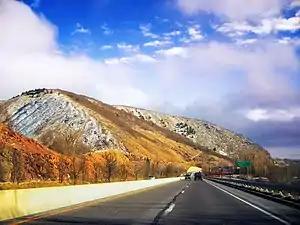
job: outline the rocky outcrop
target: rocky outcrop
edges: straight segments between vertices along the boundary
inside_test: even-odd
[[[117,148],[124,149],[123,145],[120,145],[114,136],[99,120],[99,115],[96,115],[92,112],[58,91],[43,89],[39,89],[22,93],[20,96],[17,96],[6,102],[4,107],[2,107],[2,114],[0,111],[0,121],[10,125],[12,129],[28,137],[34,138],[38,140],[42,137],[44,133],[54,132],[63,134],[71,131],[73,133],[80,133],[79,137],[83,143],[89,145],[93,149]]]
[[[115,106],[116,108],[132,114],[139,118],[153,123],[161,127],[177,133],[208,149],[221,155],[236,159],[240,158],[241,154],[239,154],[245,150],[256,150],[265,151],[268,156],[268,153],[264,149],[257,144],[242,135],[238,134],[206,121],[202,120],[179,117],[174,116],[160,113],[154,111],[124,106]]]

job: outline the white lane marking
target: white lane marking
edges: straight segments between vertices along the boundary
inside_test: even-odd
[[[170,213],[171,213],[175,206],[175,204],[173,203],[165,210],[164,215],[166,215]]]
[[[235,195],[217,186],[209,181],[205,180],[205,182],[224,192],[233,197],[254,208],[276,220],[279,221],[284,224],[289,225],[290,225],[290,223],[284,220],[261,208]]]

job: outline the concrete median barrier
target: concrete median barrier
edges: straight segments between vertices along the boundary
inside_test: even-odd
[[[134,181],[96,184],[58,187],[38,188],[30,189],[8,190],[0,191],[0,221],[48,211],[74,205],[99,199],[105,198],[130,192],[173,182],[180,180],[180,178],[167,178],[163,179]]]

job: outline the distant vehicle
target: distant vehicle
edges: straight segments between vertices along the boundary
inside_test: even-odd
[[[149,176],[148,180],[149,179],[150,180],[154,180],[156,178],[153,176]]]
[[[192,174],[193,173],[189,172],[185,174],[185,180],[191,180],[192,178]]]
[[[202,173],[200,172],[196,172],[194,175],[194,180],[196,181],[197,180],[201,180],[202,181],[203,180],[202,175]]]

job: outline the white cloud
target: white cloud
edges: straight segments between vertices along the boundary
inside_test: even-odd
[[[101,27],[103,31],[103,32],[105,35],[109,35],[113,34],[113,30],[112,30],[105,24],[104,23]]]
[[[138,54],[134,56],[135,60],[139,61],[140,62],[151,63],[156,62],[156,59],[150,56],[143,54]]]
[[[292,32],[300,29],[300,17],[296,16],[298,17],[292,17],[287,19],[283,18],[274,19],[273,22],[274,30],[277,31],[292,31]]]
[[[156,40],[154,41],[148,42],[143,45],[146,47],[154,47],[165,46],[171,44],[172,42],[165,40],[167,41],[162,41]]]
[[[258,35],[265,35],[278,32],[279,31],[287,31],[294,32],[300,29],[300,17],[292,17],[287,19],[285,18],[278,18],[264,19],[260,21],[258,25],[252,25],[246,21],[242,22],[233,22],[225,23],[218,27],[214,27],[220,32],[226,34],[229,36],[234,37],[242,36],[248,33],[254,33]]]
[[[287,45],[291,45],[295,47],[296,47],[300,46],[300,38],[296,37],[298,38],[284,37],[280,39],[278,39],[278,43]]]
[[[185,48],[181,47],[175,47],[170,49],[157,51],[157,54],[165,57],[165,62],[158,64],[158,72],[167,77],[163,83],[173,90],[177,90],[184,86],[188,86],[190,90],[195,90],[189,94],[176,93],[169,90],[172,95],[168,101],[171,102],[176,98],[176,104],[189,104],[188,102],[198,101],[209,104],[206,108],[214,107],[214,104],[219,105],[219,101],[229,101],[227,95],[239,96],[240,93],[249,94],[257,96],[257,100],[274,101],[279,99],[283,99],[288,95],[293,95],[298,92],[293,83],[292,75],[288,71],[297,71],[299,67],[299,61],[292,46],[279,44],[271,40],[266,40],[251,44],[251,48],[235,46],[229,43],[223,43],[213,42],[194,45]],[[220,114],[221,118],[226,116]]]
[[[181,31],[177,30],[167,33],[163,34],[166,36],[177,36],[181,35]]]
[[[236,40],[237,45],[247,45],[252,44],[258,41],[257,39],[253,38],[251,39],[240,39]]]
[[[258,109],[252,109],[247,112],[245,116],[250,120],[257,122],[262,121],[292,121],[297,118],[300,118],[300,108],[281,109],[271,110],[256,108]]]
[[[183,37],[178,40],[181,42],[186,43],[190,43],[191,41],[191,39],[186,37]]]
[[[290,4],[291,7],[300,7],[300,0],[292,0]]]
[[[157,54],[165,56],[180,56],[185,57],[186,55],[186,49],[182,47],[175,47],[168,49],[164,50],[160,50],[156,51]]]
[[[193,25],[188,27],[187,28],[187,35],[184,36],[179,39],[180,42],[187,43],[196,42],[204,39],[204,37],[201,32],[200,27],[199,25]]]
[[[210,1],[204,0],[176,0],[177,5],[182,12],[193,15],[198,13],[203,12],[213,13],[219,16],[222,16],[228,19],[233,20],[238,20],[253,19],[261,17],[279,15],[282,8],[287,2],[284,0],[255,0],[247,1],[246,5],[244,1],[236,0],[208,0]]]
[[[190,27],[188,28],[188,32],[192,41],[198,41],[203,39],[204,38],[199,29],[199,27],[195,26],[194,27]]]
[[[141,63],[152,63],[156,62],[156,59],[150,56],[142,54],[137,54],[130,57],[126,57],[116,58],[107,59],[106,58],[105,63],[109,65],[110,64],[114,65],[123,64]]]
[[[75,30],[72,32],[73,35],[77,33],[88,34],[90,34],[91,33],[89,29],[85,28],[79,23],[77,23],[76,26]]]
[[[118,45],[117,43],[117,48],[129,53],[135,52],[139,52],[139,48],[140,49],[138,45],[134,45],[123,43],[119,43]]]
[[[113,46],[109,45],[103,45],[103,47],[102,45],[100,49],[103,50],[108,50],[113,48]]]
[[[290,43],[292,39],[289,37],[285,37],[283,38],[278,40],[279,43],[284,44],[289,44]]]
[[[96,60],[84,55],[77,55],[69,56],[61,53],[56,43],[56,28],[44,19],[37,16],[33,12],[28,6],[21,2],[15,1],[0,1],[0,30],[2,31],[0,37],[0,75],[1,79],[0,86],[0,99],[6,99],[20,93],[25,90],[37,88],[57,88],[64,89],[92,96],[103,101],[118,104],[125,104],[142,105],[149,100],[147,96],[139,86],[138,79],[144,72],[138,72],[130,67],[122,65],[108,65],[100,60]]]
[[[143,35],[143,36],[152,38],[155,39],[160,37],[158,35],[151,32],[151,24],[147,24],[149,25],[140,25],[140,29]]]

